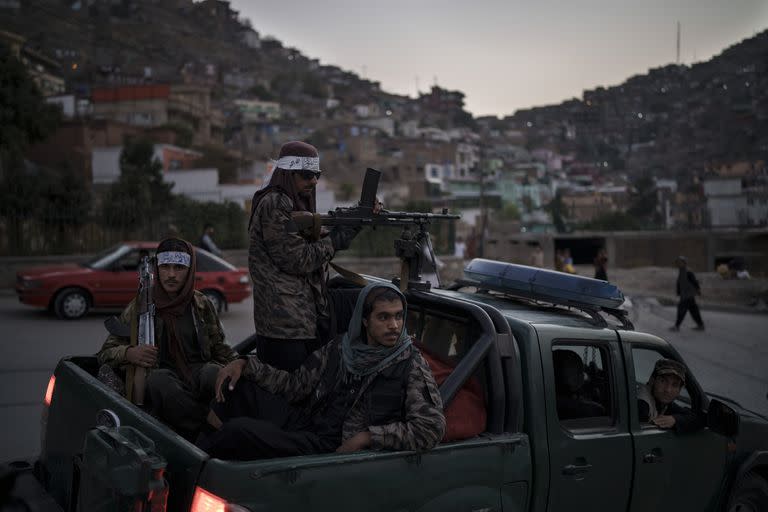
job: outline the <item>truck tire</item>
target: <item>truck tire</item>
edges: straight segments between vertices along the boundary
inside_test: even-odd
[[[728,505],[727,512],[757,512],[768,511],[768,482],[755,473],[750,472],[741,477],[738,482],[734,485]]]
[[[88,292],[80,288],[72,287],[65,288],[58,293],[53,303],[53,310],[59,318],[67,320],[74,320],[82,317],[90,310],[91,301]]]

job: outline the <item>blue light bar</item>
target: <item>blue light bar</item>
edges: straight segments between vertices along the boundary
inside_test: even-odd
[[[477,258],[471,261],[465,268],[465,277],[480,287],[516,296],[540,301],[579,307],[617,309],[624,301],[624,295],[617,286],[601,280],[533,267]]]

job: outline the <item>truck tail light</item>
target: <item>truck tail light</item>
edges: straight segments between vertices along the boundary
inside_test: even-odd
[[[227,502],[227,501],[202,488],[197,485],[190,510],[190,512],[252,512],[245,507]]]
[[[226,512],[227,508],[227,501],[213,494],[198,486],[195,490],[190,512]]]
[[[52,399],[54,391],[56,378],[54,374],[50,378],[44,398],[44,402],[46,406],[50,406]]]

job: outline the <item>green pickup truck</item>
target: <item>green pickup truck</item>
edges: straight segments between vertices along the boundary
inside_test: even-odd
[[[635,331],[619,305],[624,298],[618,289],[601,281],[486,260],[472,260],[463,279],[447,290],[409,290],[407,327],[420,343],[454,368],[440,386],[444,402],[448,405],[470,378],[481,384],[487,417],[484,433],[468,439],[442,443],[429,452],[364,452],[236,462],[214,459],[97,380],[95,357],[67,357],[58,364],[47,393],[40,458],[29,472],[62,510],[116,510],[112,502],[120,492],[130,498],[126,510],[241,511],[291,510],[440,511],[692,511],[768,511],[768,419],[725,399],[706,394],[690,372],[678,403],[700,418],[702,427],[685,434],[640,422],[636,388],[646,382],[659,358],[683,359],[664,339]],[[553,363],[559,350],[577,354],[579,378],[569,391],[588,398],[593,407],[584,414],[566,415],[559,409],[559,366]],[[251,344],[244,341],[237,350],[247,353]],[[144,508],[130,500],[154,504]]]

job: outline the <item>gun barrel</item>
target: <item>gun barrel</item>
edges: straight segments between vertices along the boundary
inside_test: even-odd
[[[460,215],[446,214],[434,214],[403,212],[390,212],[382,213],[368,217],[356,215],[339,215],[332,212],[328,215],[324,215],[320,216],[321,225],[332,226],[340,225],[379,226],[389,225],[394,226],[399,226],[429,224],[433,221],[442,220],[455,220],[460,218]]]

